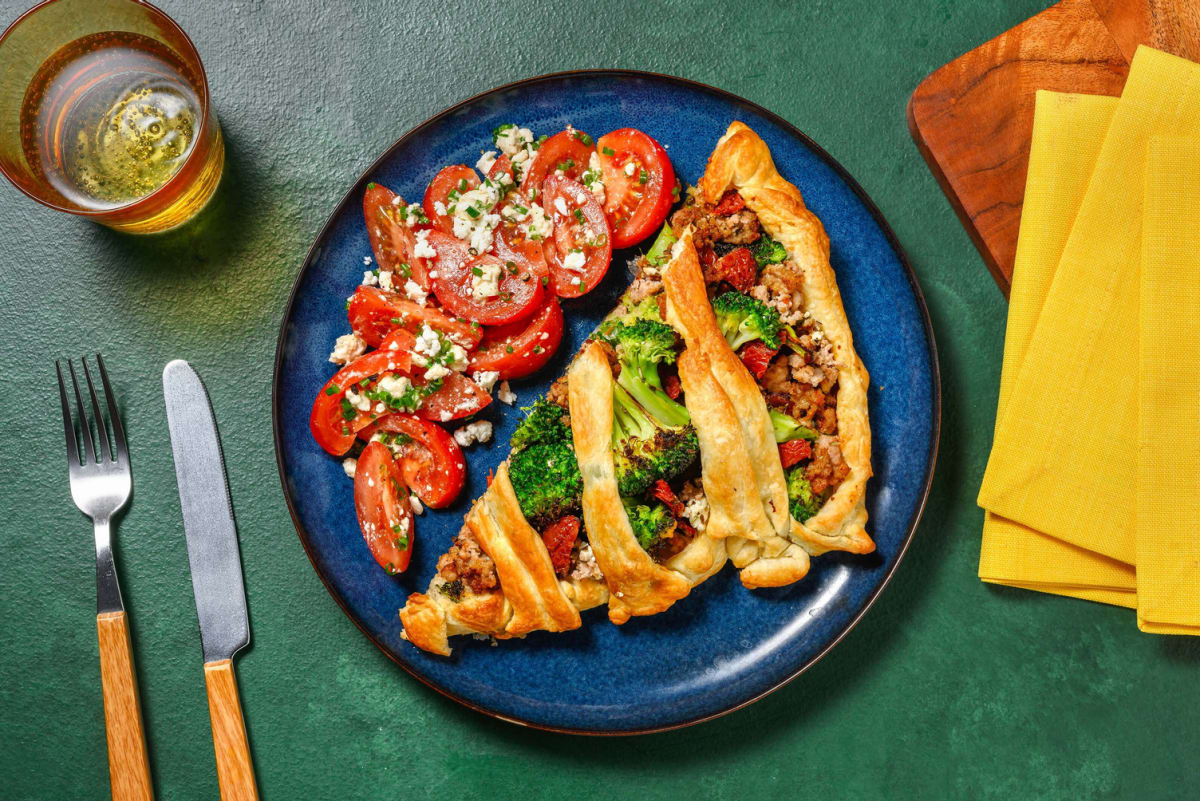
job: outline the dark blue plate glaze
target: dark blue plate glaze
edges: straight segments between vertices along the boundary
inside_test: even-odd
[[[841,638],[877,596],[907,548],[930,486],[939,427],[940,392],[932,332],[920,290],[891,231],[860,187],[827,153],[781,118],[731,94],[675,78],[642,73],[601,71],[550,75],[502,87],[454,106],[402,137],[352,187],[320,233],[300,272],[283,319],[274,377],[274,421],[277,455],[284,491],[302,542],[320,578],[353,621],[389,656],[420,680],[463,703],[498,717],[549,729],[599,733],[643,732],[687,725],[743,706],[794,678]],[[866,497],[877,552],[864,558],[835,553],[814,560],[810,576],[792,587],[750,593],[729,566],[663,614],[613,627],[601,608],[584,614],[584,627],[565,634],[538,633],[499,645],[458,637],[451,659],[425,654],[403,640],[397,612],[410,592],[423,591],[471,501],[483,491],[487,473],[504,458],[519,411],[496,401],[482,416],[496,424],[493,442],[468,449],[469,484],[455,506],[419,517],[414,558],[405,576],[392,578],[377,567],[360,536],[352,501],[352,483],[309,435],[307,421],[314,395],[336,368],[326,360],[335,338],[348,330],[343,304],[362,278],[364,256],[371,253],[360,205],[366,182],[379,181],[411,200],[419,200],[430,178],[446,163],[474,163],[496,125],[512,121],[549,135],[569,123],[596,136],[623,126],[638,126],[665,145],[679,176],[690,184],[698,178],[716,141],[734,118],[747,123],[768,143],[781,173],[800,188],[808,205],[823,221],[832,243],[832,258],[858,350],[871,375],[869,398],[874,472]],[[560,353],[538,377],[513,384],[523,406],[543,393],[631,279],[624,265],[634,253],[619,253],[601,287],[567,307],[568,331]]]

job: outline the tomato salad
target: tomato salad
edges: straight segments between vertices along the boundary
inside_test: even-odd
[[[354,503],[364,538],[375,560],[392,575],[404,572],[410,562],[415,532],[414,515],[453,503],[465,484],[464,447],[491,439],[491,422],[467,420],[497,398],[511,406],[516,397],[507,382],[534,374],[549,361],[563,339],[564,319],[560,298],[578,298],[596,287],[608,271],[614,249],[633,247],[659,230],[680,191],[666,150],[649,135],[632,128],[618,129],[596,140],[574,127],[536,139],[530,129],[507,123],[493,130],[494,149],[484,150],[474,168],[460,164],[445,167],[433,177],[420,202],[408,202],[379,183],[368,184],[362,203],[372,254],[363,258],[363,280],[345,305],[351,332],[339,337],[328,360],[341,366],[317,394],[309,421],[313,437],[326,452],[343,459],[344,470],[354,481]]]

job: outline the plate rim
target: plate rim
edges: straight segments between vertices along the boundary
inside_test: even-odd
[[[803,131],[779,115],[754,102],[724,89],[676,75],[631,69],[607,68],[558,71],[520,79],[479,92],[447,107],[409,128],[366,167],[334,206],[312,242],[296,274],[279,325],[272,374],[271,400],[272,430],[277,469],[289,515],[314,572],[343,613],[387,658],[426,686],[461,705],[490,717],[530,728],[557,733],[596,736],[624,736],[657,733],[688,727],[733,713],[748,706],[787,685],[816,664],[858,624],[886,588],[907,553],[930,496],[940,441],[942,393],[937,344],[925,296],[903,247],[875,202],[843,165]],[[424,128],[482,99],[514,89],[566,78],[592,78],[605,76],[648,79],[674,83],[744,105],[798,139],[843,180],[864,205],[895,254],[915,297],[930,356],[932,430],[920,497],[891,566],[861,608],[824,647],[770,687],[722,709],[664,725],[622,729],[593,729],[551,725],[499,713],[441,686],[398,659],[349,609],[340,594],[330,583],[315,558],[308,531],[298,517],[284,469],[280,404],[280,389],[284,344],[299,286],[339,212],[377,168]]]

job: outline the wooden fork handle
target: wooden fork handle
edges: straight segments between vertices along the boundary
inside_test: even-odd
[[[148,759],[136,684],[126,612],[101,612],[97,616],[97,627],[112,799],[116,801],[149,801],[153,798]]]
[[[226,659],[205,663],[205,674],[219,784],[222,801],[256,801],[258,796],[245,726],[232,661]]]

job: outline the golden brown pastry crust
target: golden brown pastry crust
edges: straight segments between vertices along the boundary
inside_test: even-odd
[[[786,535],[790,530],[786,485],[774,438],[773,427],[760,388],[728,344],[717,323],[710,303],[690,230],[683,232],[673,251],[671,260],[662,272],[668,322],[681,331],[688,351],[702,355],[709,364],[710,370],[735,411],[735,423],[741,429],[760,503],[769,526],[764,528],[755,517],[749,518],[740,534],[751,539],[764,539],[772,535]]]
[[[704,201],[716,204],[727,190],[736,189],[770,236],[783,244],[801,276],[805,307],[824,329],[825,337],[833,346],[839,369],[839,385],[837,406],[839,445],[850,472],[814,517],[802,523],[792,520],[789,532],[783,532],[814,553],[837,549],[866,554],[875,548],[866,531],[865,486],[872,473],[870,460],[871,444],[867,405],[868,373],[854,349],[852,336],[830,260],[829,240],[819,219],[805,205],[800,191],[777,172],[766,143],[746,125],[735,120],[718,143],[697,186]]]
[[[630,525],[618,491],[611,445],[612,429],[612,374],[608,360],[598,343],[589,342],[570,367],[568,374],[569,404],[575,451],[583,481],[582,506],[589,542],[609,589],[609,620],[620,625],[633,616],[651,615],[665,610],[690,591],[690,584],[684,576],[653,561],[638,542]]]
[[[581,626],[579,612],[607,601],[607,587],[598,580],[557,579],[544,543],[523,516],[508,477],[506,462],[499,466],[490,485],[465,517],[465,524],[495,565],[500,586],[498,590],[479,594],[466,591],[457,602],[438,590],[444,583],[436,574],[426,593],[412,593],[400,614],[407,638],[422,649],[447,656],[450,651],[447,637],[469,633],[484,633],[500,638],[520,637],[534,630],[565,631]]]

